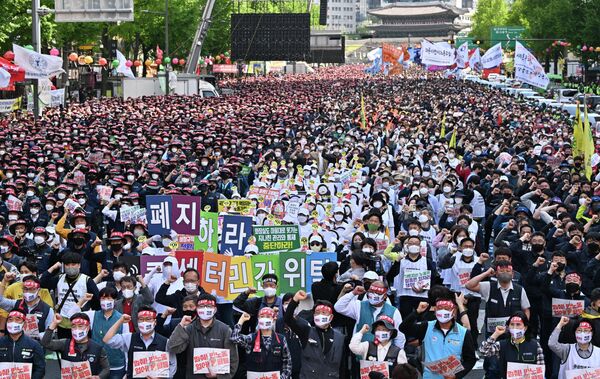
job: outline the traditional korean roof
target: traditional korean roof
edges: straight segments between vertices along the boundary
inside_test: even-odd
[[[368,14],[379,17],[405,17],[432,16],[451,15],[458,16],[468,12],[467,10],[461,9],[441,1],[433,1],[429,2],[406,2],[390,4],[384,7],[369,10]]]

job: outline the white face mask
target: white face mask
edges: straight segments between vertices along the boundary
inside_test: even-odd
[[[75,227],[77,229],[84,229],[86,228],[86,224],[76,224]]]
[[[88,334],[88,330],[82,330],[72,329],[72,336],[75,341],[80,341],[86,338]]]
[[[16,334],[21,333],[23,329],[23,325],[22,323],[14,322],[8,322],[6,325],[6,329],[9,334]]]
[[[198,284],[194,282],[187,282],[185,283],[184,284],[184,289],[185,289],[187,293],[195,294],[198,290]]]
[[[135,176],[131,175],[128,175],[127,178],[129,182],[133,182],[135,180]]]
[[[33,197],[35,193],[33,192],[35,191],[26,191],[26,196],[29,197]]]
[[[379,201],[375,201],[374,203],[373,201],[373,207],[375,208],[379,208],[383,206],[383,202]]]
[[[509,331],[513,339],[516,340],[523,338],[525,333],[525,330],[521,329],[509,328]]]
[[[46,210],[50,212],[51,211],[54,209],[54,206],[50,204],[46,204],[45,207]]]
[[[314,318],[314,322],[317,327],[323,328],[327,327],[330,323],[331,322],[331,318],[330,316],[320,315],[315,315]]]
[[[418,254],[420,251],[420,246],[414,245],[408,245],[407,248],[408,253],[411,254]]]
[[[78,204],[83,206],[86,202],[86,199],[82,198],[80,198],[77,200]]]
[[[38,245],[39,245],[43,244],[46,240],[45,241],[45,237],[38,235],[37,234],[34,238],[34,242]]]
[[[153,332],[155,327],[155,323],[153,322],[138,322],[138,328],[140,332],[140,333],[147,334]]]
[[[592,338],[592,333],[586,332],[576,332],[576,339],[579,344],[586,344],[590,342]]]
[[[32,293],[30,292],[25,292],[23,293],[23,297],[26,302],[31,302],[35,300],[38,296],[39,290]]]
[[[388,341],[391,337],[391,333],[387,331],[375,331],[375,335],[378,340],[382,342],[384,342]]]
[[[57,195],[58,199],[63,200],[66,198],[66,194],[62,192],[59,192]]]
[[[124,289],[123,291],[122,289],[122,294],[125,299],[131,299],[134,295],[134,291],[130,289]],[[114,277],[114,274],[113,275]]]
[[[49,180],[51,181],[47,181],[48,186],[52,187],[56,184],[55,181]]]
[[[416,229],[411,229],[408,231],[408,235],[411,236],[417,236],[419,235],[419,231]]]
[[[449,322],[452,318],[452,312],[445,310],[437,310],[435,314],[436,315],[436,319],[441,323],[445,323]]]
[[[268,287],[266,288],[264,288],[264,293],[266,297],[274,297],[276,294],[276,288]]]
[[[32,215],[37,215],[39,212],[39,208],[32,208],[31,207],[30,212]]]
[[[197,309],[197,313],[199,318],[202,320],[207,321],[213,318],[215,314],[215,309],[212,307],[202,307]]]
[[[267,317],[263,318],[259,318],[258,321],[258,328],[261,330],[266,330],[271,329],[273,325],[273,320],[270,318]]]
[[[114,308],[114,300],[101,300],[101,309],[105,311],[110,310]]]
[[[462,250],[462,255],[466,257],[472,257],[474,253],[474,250],[469,248],[466,248]]]
[[[450,193],[452,191],[452,187],[446,186],[443,187],[443,192],[446,193]]]
[[[114,271],[113,274],[114,281],[117,282],[121,280],[126,274],[120,271]]]
[[[367,295],[368,302],[372,305],[377,305],[383,302],[384,298],[384,295],[377,294],[372,292],[368,292]]]

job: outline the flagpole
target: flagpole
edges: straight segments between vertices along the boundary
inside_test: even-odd
[[[41,53],[41,30],[40,19],[39,15],[38,10],[40,6],[40,0],[32,0],[32,44],[33,48],[37,53]],[[39,83],[38,79],[33,79],[33,106],[34,120],[37,121],[39,117],[39,100],[38,96],[39,88]]]

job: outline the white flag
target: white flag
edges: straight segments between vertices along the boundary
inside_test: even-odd
[[[468,51],[468,42],[464,42],[456,51],[456,61],[457,67],[462,69],[466,67],[468,60],[469,62]]]
[[[3,88],[8,86],[9,85],[11,76],[9,72],[4,69],[0,67],[0,88]]]
[[[473,70],[480,71],[481,69],[481,60],[480,51],[477,47],[469,59],[469,67]]]
[[[118,50],[116,51],[117,55],[117,60],[119,61],[119,65],[116,69],[117,73],[121,73],[125,76],[130,78],[135,79],[135,77],[132,71],[129,67],[126,66],[126,61],[127,61],[123,54],[119,51]]]
[[[15,64],[25,69],[25,79],[40,79],[53,77],[64,72],[62,68],[63,60],[61,57],[42,54],[24,48],[13,43],[13,51],[15,55],[14,60]]]
[[[516,41],[515,58],[515,78],[518,80],[531,85],[545,89],[549,83],[549,79],[542,66],[532,53],[527,50],[522,44]]]
[[[498,67],[502,63],[503,53],[501,43],[498,43],[486,51],[486,52],[481,59],[482,64],[484,69],[488,69]]]
[[[421,46],[422,44],[421,53],[421,60],[422,64],[430,65],[443,66],[450,66],[454,64],[455,60],[455,56],[454,49],[446,42],[433,44],[427,40],[423,40]]]

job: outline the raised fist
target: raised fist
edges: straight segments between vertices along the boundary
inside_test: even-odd
[[[180,325],[183,327],[185,327],[191,324],[192,320],[191,316],[183,316],[180,322]]]
[[[294,296],[294,301],[299,302],[303,300],[307,299],[307,295],[305,291],[299,290]]]
[[[429,307],[429,303],[425,302],[420,302],[416,311],[420,314],[425,312]]]
[[[362,286],[356,286],[353,291],[353,294],[357,296],[361,295],[362,294],[366,293],[366,291],[364,287]]]

